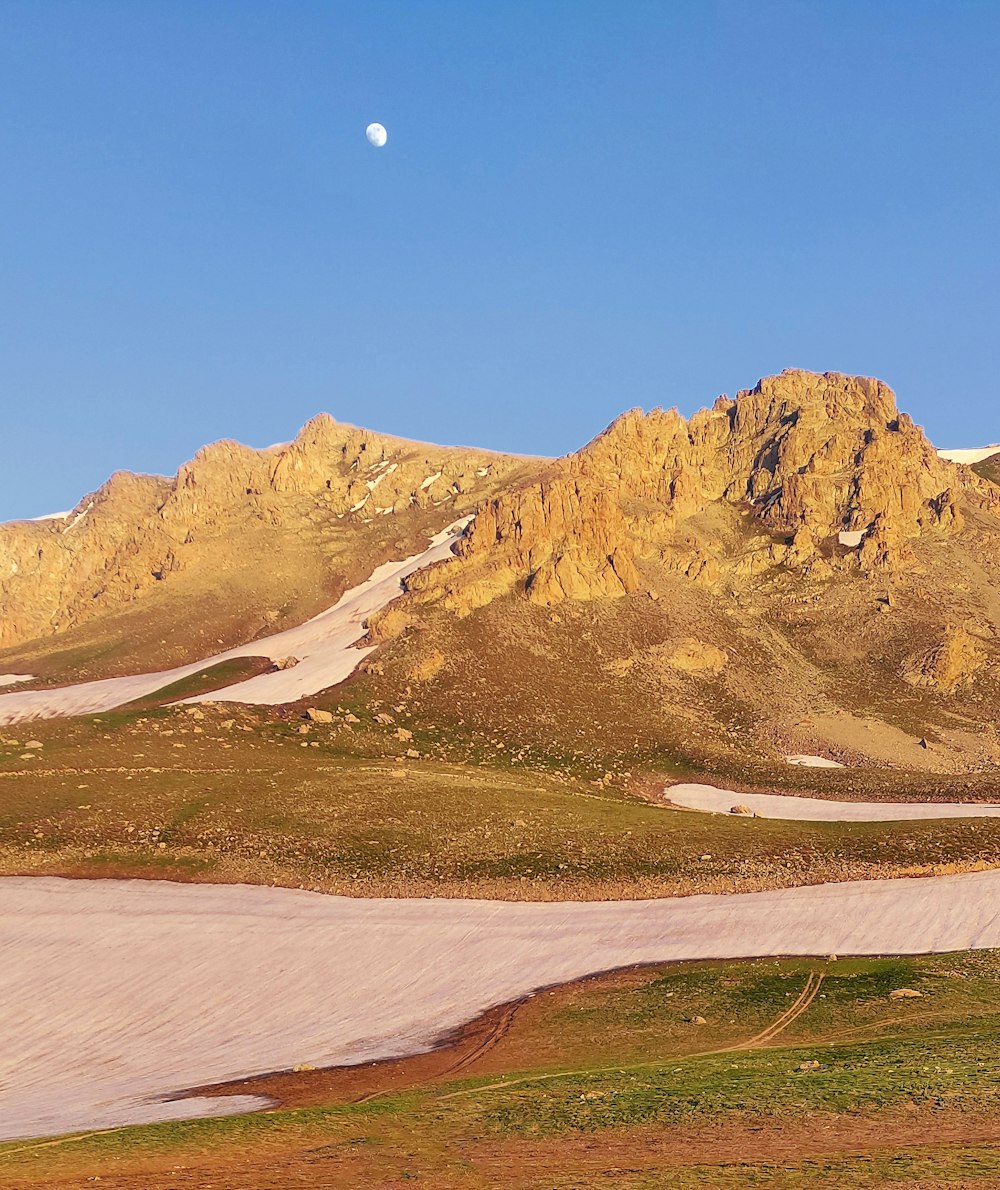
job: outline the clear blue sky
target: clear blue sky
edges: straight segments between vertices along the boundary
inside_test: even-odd
[[[315,411],[415,438],[557,454],[579,446],[625,407],[677,404],[685,413],[786,366],[881,375],[940,446],[1000,440],[1000,4],[992,2],[700,2],[625,0],[356,0],[2,0],[0,17],[0,520],[65,509],[117,468],[172,472],[204,442],[227,435],[260,446],[289,437]],[[371,149],[363,130],[374,119],[389,128],[388,147]]]

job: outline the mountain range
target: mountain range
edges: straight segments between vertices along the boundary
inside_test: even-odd
[[[584,448],[557,461],[410,442],[315,417],[292,442],[259,451],[226,440],[204,448],[171,479],[120,472],[64,516],[0,525],[0,672],[31,677],[16,689],[41,689],[195,663],[301,625],[391,562],[423,553],[429,538],[459,521],[469,522],[446,557],[405,576],[396,595],[366,617],[365,657],[356,678],[389,703],[415,691],[440,720],[469,716],[490,730],[550,748],[584,738],[607,756],[679,756],[702,763],[771,763],[785,754],[812,753],[856,765],[945,772],[988,771],[1000,762],[1000,738],[992,720],[1000,691],[1000,500],[995,451],[976,451],[974,466],[942,457],[881,380],[788,370],[684,419],[677,411],[625,412]]]

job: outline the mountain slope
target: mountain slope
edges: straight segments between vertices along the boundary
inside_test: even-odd
[[[377,704],[412,696],[441,727],[464,727],[557,754],[585,752],[627,768],[674,760],[717,768],[816,750],[844,761],[946,772],[995,766],[1000,760],[994,710],[1000,701],[1000,489],[970,468],[943,460],[879,380],[790,370],[686,420],[675,411],[626,412],[584,449],[557,461],[525,460],[406,443],[316,419],[291,446],[260,453],[222,443],[203,452],[171,482],[119,476],[63,526],[8,526],[0,531],[0,572],[11,555],[19,570],[0,589],[10,639],[37,638],[0,654],[0,669],[65,681],[192,662],[302,622],[388,560],[415,553],[460,512],[476,517],[450,558],[406,577],[406,595],[370,617],[371,644],[380,647],[353,684]],[[34,549],[61,549],[59,566],[32,563]]]
[[[551,747],[570,732],[614,751],[667,749],[713,767],[733,757],[822,750],[848,761],[948,771],[998,763],[1000,746],[994,726],[1000,620],[1000,491],[969,468],[943,460],[878,380],[788,371],[685,421],[677,412],[627,413],[583,450],[486,502],[452,561],[413,576],[409,596],[390,610],[375,632],[400,639],[382,652],[381,665],[396,682],[427,671],[433,657],[445,658],[434,681],[449,690],[437,707],[461,706],[497,732],[504,717]]]
[[[518,474],[535,468],[534,462],[483,451],[425,445],[353,428],[322,414],[308,423],[292,443],[260,452],[225,440],[205,448],[171,480],[119,472],[64,519],[0,525],[0,648],[11,673],[30,661],[33,672],[56,677],[95,677],[182,664],[302,621],[335,602],[345,589],[364,580],[377,565],[422,551],[427,539]]]

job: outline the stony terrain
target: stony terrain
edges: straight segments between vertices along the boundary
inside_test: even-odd
[[[406,443],[315,418],[292,444],[261,452],[224,442],[205,449],[172,480],[117,475],[68,519],[0,528],[0,669],[37,675],[42,685],[187,664],[302,622],[385,561],[416,552],[459,513],[475,516],[453,559],[410,576],[407,595],[371,618],[370,678],[389,702],[411,684],[435,704],[442,724],[471,713],[492,730],[549,737],[605,731],[608,716],[618,721],[617,739],[644,734],[628,703],[663,722],[662,744],[744,759],[785,752],[818,752],[843,762],[945,773],[991,769],[1000,759],[993,709],[1000,694],[1000,491],[989,477],[990,458],[969,467],[942,459],[879,380],[788,371],[686,420],[675,412],[626,413],[582,450],[558,461],[526,460]],[[564,690],[567,669],[581,680]]]
[[[585,448],[560,460],[521,459],[391,439],[317,417],[289,444],[257,452],[230,442],[208,447],[172,479],[119,474],[65,517],[0,526],[0,700],[43,706],[44,717],[0,728],[0,875],[131,878],[346,894],[362,919],[379,896],[551,902],[676,898],[655,910],[680,923],[694,893],[761,893],[767,905],[811,904],[812,948],[898,949],[902,922],[913,947],[961,945],[984,945],[963,889],[987,889],[982,926],[992,921],[1000,819],[968,803],[1000,803],[1000,473],[991,452],[943,459],[878,380],[787,371],[687,419],[674,412],[626,413]],[[0,1148],[0,1181],[7,1185],[238,1186],[318,1185],[397,1184],[654,1187],[669,1166],[677,1184],[951,1185],[997,1174],[994,1084],[980,1074],[995,1052],[995,955],[933,967],[848,968],[835,1029],[826,1005],[833,960],[761,980],[754,964],[665,974],[652,1001],[627,1008],[647,972],[611,974],[598,1010],[569,990],[536,997],[560,1010],[504,1061],[494,1057],[522,1006],[504,1006],[457,1066],[435,1051],[444,1083],[483,1058],[482,1078],[437,1092],[344,1106],[340,1071],[279,1074],[294,1112]],[[662,790],[676,781],[723,787],[721,815],[669,809]],[[657,954],[715,954],[732,916],[722,897],[722,927],[677,927],[679,948]],[[168,671],[83,714],[84,682]],[[270,992],[269,1013],[316,987],[308,954]],[[190,1042],[189,1024],[173,1017],[192,975],[176,961],[161,1025]],[[354,588],[370,593],[328,640],[318,617]],[[774,1039],[808,1010],[808,1049],[772,1057]],[[312,658],[337,645],[329,689],[305,681]],[[494,914],[589,913],[594,906],[493,905]],[[276,694],[254,706],[219,700],[262,685]],[[465,535],[424,555],[429,540],[470,517]],[[30,1069],[41,1105],[60,1072]],[[755,912],[726,953],[771,922]],[[897,1012],[912,1012],[915,1028],[897,1035]],[[953,887],[960,896],[913,914]],[[796,754],[832,767],[793,765]]]

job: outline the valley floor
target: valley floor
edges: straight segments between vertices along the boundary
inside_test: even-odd
[[[559,900],[674,896],[698,892],[742,892],[815,883],[1000,868],[1000,819],[963,817],[904,821],[800,821],[677,812],[663,807],[663,785],[707,777],[661,754],[636,755],[626,764],[512,743],[462,724],[439,726],[344,689],[329,704],[334,723],[303,722],[300,712],[226,706],[139,709],[87,718],[31,723],[0,731],[0,874],[162,878],[183,881],[272,884],[356,896],[443,896],[525,900]],[[992,774],[953,777],[857,770],[809,770],[783,765],[778,769],[710,777],[730,787],[734,801],[766,792],[804,794],[829,806],[841,802],[915,803],[999,802],[1000,791]]]
[[[829,1185],[846,1187],[1000,1185],[996,1065],[1000,1052],[996,956],[984,951],[948,959],[795,960],[699,965],[626,972],[539,994],[473,1026],[435,1068],[402,1062],[386,1082],[365,1083],[370,1066],[203,1089],[205,1095],[264,1094],[282,1101],[281,1109],[248,1116],[117,1129],[85,1139],[15,1141],[0,1147],[0,1187],[83,1187],[93,1180],[125,1190],[380,1186],[557,1188]],[[885,878],[945,876],[906,882],[899,906],[923,925],[942,920],[955,930],[915,948],[995,945],[996,893],[988,894],[978,926],[965,896],[937,917],[920,900],[959,872],[987,887],[1000,869],[1000,820],[962,817],[905,821],[799,821],[679,812],[661,804],[663,784],[707,778],[662,752],[608,760],[579,747],[555,753],[460,723],[439,723],[376,700],[363,678],[321,700],[334,722],[304,722],[301,707],[266,712],[236,706],[148,707],[72,720],[17,725],[0,733],[0,876],[139,877],[197,884],[254,884],[373,897],[490,898],[519,902],[621,900],[678,896],[775,890],[816,897],[824,883],[862,880],[862,895],[882,895]],[[712,774],[738,796],[797,792],[828,803],[1000,801],[993,777],[783,768]],[[432,1032],[450,1028],[488,1004],[605,965],[714,953],[691,948],[595,958],[470,1002]],[[72,1047],[20,1054],[13,1077],[31,1079],[43,1101],[64,1077]],[[833,935],[812,940],[814,954],[864,949],[843,934],[844,916],[825,903],[812,917]],[[179,1007],[201,993],[195,972],[179,956],[162,988]],[[769,909],[730,923],[750,938],[774,925]],[[316,952],[301,961],[305,985],[330,986]],[[907,948],[899,934],[879,939],[864,916],[868,946],[885,953]],[[715,925],[693,922],[684,937],[700,947],[718,939]],[[139,1022],[127,1031],[126,1060],[142,1055],[147,1034]],[[171,1082],[172,1090],[239,1071],[207,1070]],[[49,1023],[65,1018],[34,991],[17,1002],[36,1004]],[[318,1050],[256,1063],[256,1071],[316,1058]],[[293,1006],[289,982],[269,994],[276,1011]],[[889,990],[917,986],[920,999],[889,1002]],[[555,905],[505,905],[503,911],[559,910]],[[442,978],[454,981],[456,964],[442,958]]]
[[[0,1185],[7,1190],[104,1185],[120,1190],[338,1190],[363,1184],[387,1189],[413,1184],[462,1190],[571,1190],[820,1185],[845,1188],[991,1186],[1000,1183],[997,1064],[1000,1059],[1000,959],[995,951],[905,959],[768,960],[649,967],[613,973],[554,988],[490,1014],[427,1058],[346,1072],[307,1072],[228,1089],[276,1094],[284,1106],[266,1114],[117,1130],[84,1137],[0,1146]],[[901,987],[921,994],[908,1000],[890,998]]]

